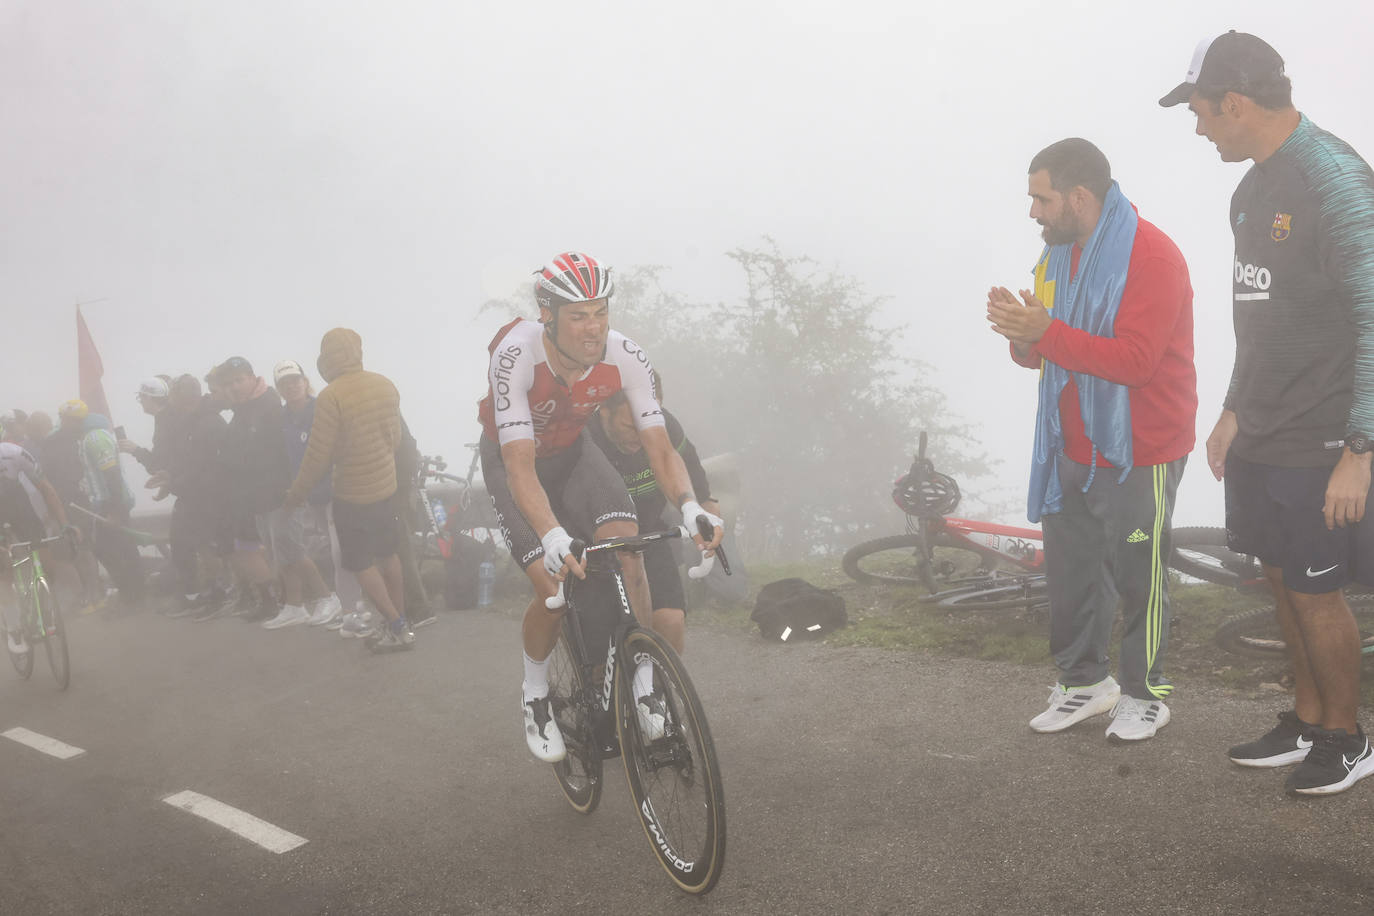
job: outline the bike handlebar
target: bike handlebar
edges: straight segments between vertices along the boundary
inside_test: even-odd
[[[582,539],[572,540],[570,553],[582,559],[591,554],[607,551],[630,550],[642,550],[660,541],[675,538],[691,538],[691,533],[684,525],[649,534],[606,539],[588,547]],[[701,564],[688,568],[688,576],[693,579],[701,579],[709,575],[718,557],[722,568],[727,575],[731,574],[729,563],[722,549],[717,547],[713,556],[702,556]],[[550,610],[558,610],[566,605],[564,582],[559,580],[557,594],[545,599],[545,606]],[[714,529],[704,515],[697,518],[698,531],[708,542],[714,534]]]

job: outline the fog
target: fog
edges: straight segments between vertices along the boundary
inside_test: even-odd
[[[1126,194],[1184,250],[1195,292],[1200,441],[1216,415],[1231,366],[1228,199],[1245,166],[1222,164],[1183,109],[1161,110],[1155,100],[1181,79],[1198,38],[1233,26],[1266,37],[1286,59],[1298,107],[1367,155],[1374,154],[1374,126],[1362,110],[1373,77],[1367,4],[1323,3],[1320,18],[1291,3],[989,3],[913,5],[867,2],[704,2],[678,7],[632,4],[265,2],[212,5],[156,0],[109,3],[12,0],[0,6],[0,110],[10,139],[0,150],[0,296],[7,356],[0,408],[49,409],[77,393],[73,305],[80,301],[103,357],[114,419],[145,443],[152,428],[132,397],[142,376],[204,370],[230,355],[245,355],[263,375],[284,357],[312,367],[322,332],[339,324],[361,332],[367,366],[394,378],[422,448],[456,457],[476,436],[475,403],[484,390],[485,345],[505,316],[478,312],[486,299],[508,295],[553,252],[581,248],[614,265],[663,265],[665,285],[703,302],[739,298],[744,278],[723,253],[771,235],[786,254],[806,254],[889,297],[884,318],[910,327],[905,347],[934,367],[954,411],[976,426],[1001,466],[984,488],[1023,492],[1035,402],[1035,374],[1014,367],[982,315],[989,285],[1023,286],[1041,245],[1025,199],[1025,165],[1040,147],[1068,135],[1086,136],[1104,149]],[[1220,524],[1221,492],[1195,454],[1174,519],[1183,524]]]

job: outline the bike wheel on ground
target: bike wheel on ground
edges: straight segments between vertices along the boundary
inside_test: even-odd
[[[46,580],[40,579],[34,593],[34,599],[38,608],[43,630],[41,637],[43,641],[53,675],[62,690],[66,690],[70,682],[70,674],[68,646],[63,618],[55,595],[50,589]]]
[[[1218,645],[1229,651],[1246,657],[1266,659],[1281,659],[1287,657],[1287,645],[1280,630],[1274,609],[1266,607],[1247,611],[1229,619],[1218,628],[1214,638]],[[1351,607],[1361,638],[1364,659],[1374,658],[1374,605],[1358,604]]]
[[[622,644],[620,670],[615,682],[616,724],[627,779],[638,814],[655,855],[677,886],[688,893],[703,894],[713,889],[722,872],[727,837],[721,776],[706,718],[695,689],[675,652],[654,632],[636,628],[629,631]],[[646,660],[652,667],[652,692],[656,715],[640,716],[637,683],[637,666]]]
[[[918,554],[920,538],[919,534],[910,533],[874,539],[855,546],[844,555],[842,563],[844,571],[854,580],[867,584],[889,584],[926,587]],[[932,537],[931,572],[939,588],[959,580],[972,580],[985,577],[1003,565],[1002,557],[957,541],[946,534],[940,533]]]
[[[1213,527],[1180,527],[1172,530],[1172,550],[1169,566],[1184,574],[1203,581],[1234,587],[1253,585],[1267,588],[1260,565],[1255,558],[1228,549],[1225,529]]]
[[[601,796],[603,761],[600,744],[596,741],[589,719],[581,670],[570,650],[566,633],[561,633],[550,657],[548,672],[550,711],[562,735],[567,751],[565,758],[553,765],[556,777],[565,796],[574,809],[587,815],[596,809]]]
[[[933,594],[929,599],[945,610],[991,610],[1022,609],[1031,610],[1048,607],[1049,599],[1046,577],[1042,575],[1025,575],[995,582],[991,580],[986,584],[953,589]]]

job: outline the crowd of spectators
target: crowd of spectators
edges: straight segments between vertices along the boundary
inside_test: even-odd
[[[376,646],[401,648],[414,644],[414,627],[433,620],[410,558],[405,503],[419,454],[400,415],[398,390],[385,376],[363,369],[361,338],[353,330],[337,328],[325,333],[316,365],[326,386],[316,395],[306,370],[292,358],[278,361],[269,378],[259,375],[245,358],[234,356],[213,367],[202,379],[193,374],[151,376],[138,388],[137,401],[154,422],[150,445],[137,444],[79,399],[60,405],[56,430],[46,413],[13,411],[0,418],[5,435],[35,455],[83,535],[74,557],[83,610],[130,614],[152,605],[168,617],[200,621],[237,616],[271,630],[302,625],[375,639]],[[139,548],[147,539],[129,520],[136,501],[118,456],[129,453],[146,472],[152,501],[172,500],[168,536],[172,587],[150,596]],[[113,588],[106,589],[96,564],[104,569]]]

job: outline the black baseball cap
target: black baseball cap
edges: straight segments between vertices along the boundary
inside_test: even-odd
[[[1158,101],[1163,108],[1188,102],[1197,88],[1232,91],[1247,95],[1252,90],[1268,86],[1284,76],[1284,61],[1270,45],[1254,35],[1233,30],[1214,37],[1205,39],[1198,44],[1184,81]]]
[[[220,365],[215,371],[221,374],[225,379],[232,375],[245,374],[250,375],[254,374],[250,363],[243,357],[236,356],[230,358]]]

